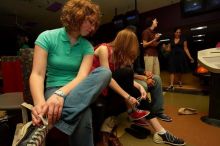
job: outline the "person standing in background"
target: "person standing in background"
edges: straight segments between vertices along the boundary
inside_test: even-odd
[[[160,119],[167,122],[171,122],[172,120],[172,118],[165,114],[163,106],[164,106],[164,99],[162,87],[162,83],[161,79],[159,75],[155,75],[153,74],[149,71],[145,71],[145,70],[142,64],[144,64],[144,60],[143,51],[139,46],[139,54],[135,60],[133,64],[134,76],[135,81],[142,85],[146,91],[146,92],[150,92],[151,96],[151,103],[150,101],[151,107],[151,112],[153,113]],[[137,33],[136,28],[135,26],[127,26],[126,29],[128,29],[132,31],[136,34]]]
[[[170,74],[170,84],[167,90],[174,90],[174,86],[175,74],[176,74],[179,87],[182,87],[182,74],[187,72],[189,69],[188,63],[186,57],[187,56],[192,64],[194,61],[194,59],[192,58],[188,49],[187,41],[181,34],[181,28],[175,28],[174,31],[174,37],[168,45],[167,44],[166,50],[170,52],[169,54],[169,58],[168,67]]]
[[[30,48],[29,43],[29,38],[27,34],[21,33],[23,34],[19,34],[17,37],[17,55],[20,55],[20,49],[23,49]]]
[[[144,57],[145,67],[145,71],[149,71],[156,75],[160,75],[160,67],[158,58],[158,54],[157,47],[159,43],[159,39],[161,34],[157,33],[154,31],[158,24],[158,22],[156,18],[147,18],[146,20],[146,24],[147,28],[143,31],[142,36],[142,40],[144,51]]]

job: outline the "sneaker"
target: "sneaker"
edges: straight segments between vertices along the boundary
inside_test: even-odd
[[[158,118],[163,121],[170,122],[172,121],[172,118],[167,115],[163,113],[159,113],[161,114],[157,114],[157,118]]]
[[[19,135],[17,139],[15,141],[15,145],[18,146],[38,146],[42,144],[43,144],[44,141],[48,132],[49,127],[48,124],[47,119],[45,119],[41,116],[40,115],[41,121],[42,119],[43,124],[39,126],[34,126],[31,121],[25,124],[21,129],[18,134]]]
[[[165,134],[161,134],[155,133],[153,137],[153,141],[158,144],[164,143],[172,145],[179,146],[185,145],[185,144],[184,140],[180,139],[181,138],[176,137],[167,131]]]
[[[174,89],[175,89],[173,85],[169,85],[166,89],[166,91],[174,91]]]
[[[178,81],[179,88],[180,87],[182,87],[183,86],[181,81]]]
[[[42,125],[39,127],[35,126],[31,124],[28,128],[25,134],[21,140],[20,138],[19,144],[18,142],[17,146],[22,146],[26,145],[31,146],[36,146],[40,145],[44,142],[47,132],[48,134],[48,130],[47,126],[43,125]]]
[[[133,124],[140,126],[149,126],[149,124],[145,118],[144,118],[137,120],[133,121]]]
[[[128,114],[129,119],[132,121],[141,119],[145,117],[150,114],[150,111],[136,109],[135,110]]]

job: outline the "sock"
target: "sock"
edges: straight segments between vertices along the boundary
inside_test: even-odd
[[[160,134],[161,134],[161,135],[166,133],[166,131],[163,127],[161,130],[156,133]]]

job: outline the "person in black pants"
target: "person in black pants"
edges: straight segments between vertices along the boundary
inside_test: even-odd
[[[134,73],[132,65],[137,56],[138,50],[138,41],[135,33],[129,29],[124,29],[119,31],[117,35],[113,41],[109,43],[102,44],[95,48],[94,58],[93,65],[94,68],[101,66],[109,68],[112,72],[112,78],[108,88],[109,89],[106,95],[106,109],[105,111],[107,116],[113,115],[117,115],[122,112],[126,112],[126,103],[136,107],[139,109],[151,111],[151,106],[147,99],[146,92],[140,84],[134,81]],[[152,111],[146,118],[155,131],[153,138],[154,143],[166,143],[174,145],[185,145],[185,142],[181,139],[174,136],[170,133],[164,129],[155,116]],[[139,96],[141,100],[137,102]],[[125,100],[123,100],[123,96]],[[145,119],[145,117],[141,119]]]
[[[155,114],[157,118],[167,122],[171,122],[172,121],[171,117],[170,117],[164,113],[164,107],[163,109],[164,103],[164,99],[162,87],[162,83],[161,79],[159,75],[156,75],[149,71],[145,71],[144,66],[144,49],[141,48],[144,46],[140,45],[139,48],[139,55],[136,59],[133,65],[133,68],[135,73],[134,77],[136,82],[137,82],[143,86],[145,90],[150,92],[151,96],[151,112]],[[137,32],[135,26],[128,26],[127,29],[129,29],[135,33]]]

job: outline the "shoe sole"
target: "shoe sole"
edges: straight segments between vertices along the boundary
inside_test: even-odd
[[[157,135],[159,134],[154,134],[153,139],[154,142],[158,144],[164,144],[162,143],[167,144],[168,144],[176,146],[182,146],[187,144],[183,141],[183,143],[178,143],[180,144],[170,142],[168,141],[164,141],[161,136]]]
[[[148,113],[145,115],[141,117],[135,119],[130,117],[129,118],[130,121],[133,121],[141,119],[149,115],[150,114],[149,110]]]
[[[186,143],[180,144],[175,144],[170,142],[162,141],[154,141],[155,143],[160,144],[168,144],[176,146],[181,146],[186,145]]]

